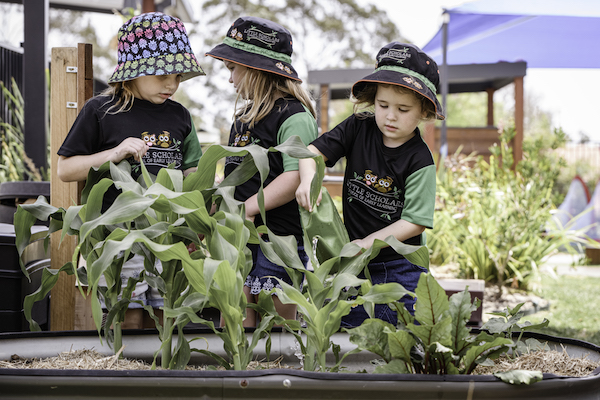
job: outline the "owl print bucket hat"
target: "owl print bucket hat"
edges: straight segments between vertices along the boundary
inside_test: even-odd
[[[205,54],[223,61],[230,61],[247,67],[272,73],[301,82],[291,62],[291,58],[293,50],[291,33],[286,28],[272,21],[256,17],[247,16],[238,18],[229,29],[222,43],[216,46]]]
[[[117,54],[118,64],[107,83],[113,83],[131,80],[141,76],[182,74],[181,81],[200,75],[205,75],[192,51],[185,27],[179,19],[159,12],[152,12],[133,17],[120,28],[118,34],[118,49]]]
[[[361,91],[370,83],[382,83],[402,86],[417,92],[431,101],[435,107],[436,118],[440,120],[446,119],[437,97],[440,89],[440,80],[438,67],[435,61],[415,45],[396,42],[392,42],[383,47],[377,54],[375,71],[354,84],[351,91],[354,96]]]

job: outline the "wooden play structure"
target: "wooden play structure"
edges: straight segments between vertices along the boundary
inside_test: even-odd
[[[522,160],[522,151],[524,110],[524,93],[523,82],[527,66],[525,62],[501,62],[492,64],[448,65],[449,93],[482,92],[487,92],[487,111],[486,126],[470,127],[446,127],[446,139],[448,147],[448,154],[453,154],[459,147],[463,146],[462,152],[468,154],[474,151],[485,157],[490,155],[489,147],[499,142],[499,136],[498,129],[494,124],[493,98],[495,91],[509,84],[514,84],[515,98],[515,112],[514,117],[516,134],[512,144],[515,162]],[[330,100],[343,99],[348,99],[353,83],[371,73],[373,69],[338,69],[336,70],[321,70],[309,71],[307,80],[309,85],[313,86],[317,99],[318,121],[321,133],[329,130],[329,108]],[[440,150],[441,129],[433,124],[426,124],[423,135],[433,154],[438,154]]]

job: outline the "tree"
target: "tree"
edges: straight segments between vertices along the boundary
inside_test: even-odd
[[[401,36],[396,26],[388,17],[386,13],[373,5],[361,6],[354,0],[283,0],[279,1],[257,0],[208,0],[201,7],[202,20],[195,26],[198,30],[197,35],[203,39],[200,47],[204,52],[221,42],[231,24],[240,16],[249,15],[269,19],[286,27],[292,34],[294,41],[293,65],[305,83],[308,70],[343,68],[363,68],[374,67],[376,54],[382,46],[392,41],[406,41]],[[233,113],[232,106],[235,94],[228,86],[228,74],[219,61],[206,60],[201,63],[210,78],[202,81],[203,90],[220,109],[213,107],[215,126],[228,131]]]

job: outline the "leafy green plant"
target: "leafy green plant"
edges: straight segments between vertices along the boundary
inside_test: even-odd
[[[342,360],[339,359],[338,346],[331,341],[331,336],[339,331],[342,318],[349,313],[352,306],[363,305],[369,315],[373,315],[375,304],[385,304],[397,301],[405,295],[415,296],[397,283],[372,285],[368,279],[361,279],[357,277],[363,270],[368,278],[368,272],[365,268],[371,259],[378,255],[381,248],[391,246],[398,252],[415,264],[428,268],[429,258],[426,247],[405,245],[391,236],[384,241],[376,240],[372,248],[364,250],[349,241],[348,235],[335,206],[326,189],[323,189],[321,204],[312,213],[301,208],[301,215],[304,231],[304,244],[309,254],[314,270],[305,271],[298,257],[295,239],[274,237],[269,243],[261,243],[262,250],[271,261],[284,267],[292,278],[293,286],[280,281],[281,289],[275,289],[277,295],[282,303],[297,305],[303,324],[298,321],[284,321],[284,326],[295,336],[303,354],[303,366],[305,370],[328,370],[326,363],[326,354],[331,348],[338,359],[336,363],[330,370],[337,371]],[[321,158],[317,157],[318,166],[317,173],[311,184],[311,196],[314,201],[321,190],[321,184],[324,172],[324,165]],[[306,278],[306,285],[301,287],[303,272]]]
[[[524,161],[520,162],[516,169],[512,169],[512,150],[508,145],[514,133],[506,130],[501,136],[501,144],[491,148],[492,154],[487,162],[483,157],[468,156],[460,160],[458,153],[438,169],[438,205],[435,215],[434,229],[428,232],[428,244],[432,251],[432,263],[439,264],[454,262],[458,264],[463,277],[481,279],[501,285],[534,289],[540,282],[539,265],[544,258],[561,250],[574,252],[578,250],[577,246],[589,242],[582,232],[553,225],[551,215],[555,206],[552,202],[552,189],[560,164],[551,162],[540,148],[542,142],[537,142],[525,148]]]
[[[345,330],[350,333],[350,341],[358,346],[354,352],[366,350],[378,355],[383,361],[375,368],[375,373],[461,374],[471,374],[478,364],[488,365],[492,360],[500,355],[516,349],[518,345],[511,339],[514,330],[547,326],[547,321],[536,326],[529,323],[517,324],[523,313],[518,312],[520,306],[502,313],[495,313],[501,317],[490,320],[477,335],[473,335],[467,324],[473,311],[480,305],[478,299],[472,302],[468,290],[457,293],[449,297],[431,274],[422,274],[415,292],[417,297],[414,316],[397,304],[391,304],[398,310],[398,327],[377,319],[366,320],[360,327]],[[522,378],[523,382],[531,382],[531,375],[527,371]],[[509,379],[517,379],[512,374]]]
[[[139,183],[132,179],[129,166],[125,161],[117,165],[107,163],[97,170],[91,169],[82,196],[82,204],[59,209],[48,204],[42,196],[35,204],[20,206],[15,217],[17,248],[20,255],[29,242],[31,227],[36,218],[50,221],[48,234],[62,230],[61,240],[67,235],[76,236],[79,244],[72,260],[57,271],[45,270],[40,289],[26,298],[25,313],[33,330],[39,328],[29,313],[34,302],[42,299],[56,283],[58,272],[76,273],[82,284],[89,286],[86,294],[91,296],[93,318],[100,334],[102,328],[102,313],[99,297],[104,298],[108,312],[103,331],[117,353],[122,343],[120,325],[123,321],[136,280],[130,279],[125,289],[121,287],[120,270],[130,254],[139,254],[145,257],[143,280],[160,292],[164,300],[164,319],[162,323],[154,316],[161,340],[162,360],[163,368],[183,368],[190,358],[191,351],[199,351],[215,356],[222,365],[243,370],[251,360],[253,350],[260,338],[267,334],[276,319],[275,315],[263,317],[260,325],[253,333],[253,339],[249,344],[243,326],[247,304],[242,288],[252,264],[247,243],[258,243],[258,230],[245,218],[244,204],[233,198],[234,188],[258,172],[264,181],[268,173],[268,151],[282,151],[292,155],[313,156],[296,136],[276,148],[266,149],[256,146],[237,148],[211,146],[200,159],[197,171],[184,178],[180,170],[163,169],[153,178],[142,164],[143,178]],[[171,340],[175,327],[182,328],[190,321],[206,324],[222,338],[229,360],[225,360],[205,350],[192,349],[181,334],[173,354]],[[243,164],[218,185],[214,184],[217,163],[222,157],[246,155]],[[224,321],[224,326],[221,330],[196,315],[206,306],[218,308]],[[101,214],[102,199],[106,190],[113,184],[122,191],[110,208]],[[75,270],[80,253],[86,261],[87,269]],[[259,192],[259,201],[264,221],[264,202],[261,188]],[[270,309],[270,296],[261,303],[263,308]],[[162,265],[162,272],[154,267],[157,258]],[[106,288],[99,285],[102,274],[106,279]],[[193,243],[197,249],[190,254],[187,246]],[[214,203],[217,212],[208,214]],[[152,307],[144,306],[153,317]]]
[[[0,182],[29,180],[42,181],[42,174],[29,157],[25,154],[24,143],[24,101],[19,89],[13,77],[9,88],[0,80],[0,88],[7,108],[10,112],[11,117],[9,121],[0,120],[0,139],[1,149],[0,153],[2,160],[0,167]]]

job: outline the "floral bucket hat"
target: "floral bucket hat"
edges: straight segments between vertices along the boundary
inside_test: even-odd
[[[216,46],[205,54],[223,61],[230,61],[251,68],[256,69],[283,76],[287,78],[301,82],[296,71],[290,62],[293,50],[291,33],[281,25],[262,18],[246,16],[238,18],[229,29],[222,43]]]
[[[357,93],[363,90],[368,83],[379,83],[399,85],[417,92],[432,102],[435,107],[437,119],[442,120],[446,118],[437,97],[440,89],[440,80],[438,67],[435,61],[415,45],[396,42],[392,42],[383,47],[377,54],[375,71],[354,84],[352,88],[352,94],[356,97]]]
[[[159,12],[152,12],[139,15],[130,19],[118,31],[118,49],[117,54],[118,64],[107,83],[113,83],[131,80],[141,76],[182,74],[182,81],[199,75],[205,75],[192,51],[184,25],[179,19]]]

